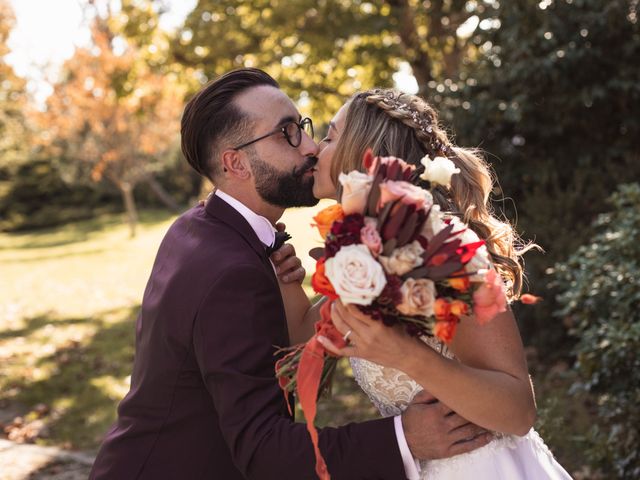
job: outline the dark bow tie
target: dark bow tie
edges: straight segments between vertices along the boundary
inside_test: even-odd
[[[265,246],[266,253],[269,258],[272,253],[281,248],[284,243],[292,237],[285,231],[276,231],[275,234],[275,239],[273,245],[269,246]]]

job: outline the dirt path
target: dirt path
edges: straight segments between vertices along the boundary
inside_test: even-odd
[[[0,480],[86,480],[94,459],[91,454],[80,452],[71,452],[55,447],[44,447],[36,445],[22,444],[15,443],[4,439],[0,439]]]

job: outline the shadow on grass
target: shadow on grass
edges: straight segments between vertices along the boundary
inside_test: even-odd
[[[92,249],[80,251],[74,251],[66,253],[53,252],[49,255],[31,256],[27,258],[7,259],[3,260],[3,263],[8,264],[34,264],[38,262],[52,260],[58,260],[64,258],[74,258],[86,255],[96,255],[107,251],[107,249],[101,248],[99,249]]]
[[[47,437],[39,439],[39,443],[62,446],[73,449],[91,450],[97,447],[116,415],[116,407],[126,390],[124,379],[131,374],[135,341],[135,321],[139,307],[100,312],[91,318],[56,319],[44,315],[29,319],[23,329],[0,333],[0,339],[29,338],[48,325],[58,327],[78,325],[91,325],[97,328],[96,332],[83,340],[66,342],[51,354],[36,361],[36,367],[46,369],[53,366],[51,375],[40,380],[30,382],[23,377],[17,375],[4,385],[16,393],[9,398],[0,395],[0,399],[11,405],[18,405],[32,413],[40,403],[52,408],[42,419],[47,426]],[[342,359],[335,377],[331,397],[319,401],[317,423],[321,426],[336,426],[378,417],[378,413],[358,387],[352,377],[348,360]],[[302,420],[303,414],[298,410],[295,418]]]
[[[41,380],[33,382],[15,379],[11,385],[16,394],[10,401],[32,409],[40,403],[52,408],[44,418],[49,433],[39,443],[58,445],[73,449],[95,449],[115,418],[117,405],[126,390],[124,380],[131,372],[134,353],[135,331],[135,321],[139,306],[99,313],[93,318],[82,320],[75,319],[59,320],[40,317],[29,321],[26,334],[35,332],[39,327],[50,323],[56,325],[86,322],[98,327],[96,333],[82,341],[72,341],[37,362],[37,366],[53,365],[53,374]]]
[[[52,228],[40,229],[27,232],[5,233],[7,237],[15,241],[14,245],[6,247],[0,247],[0,250],[13,249],[26,249],[47,248],[67,245],[87,241],[94,234],[111,230],[120,226],[126,227],[126,220],[124,214],[109,214],[100,215],[91,219],[70,223]],[[167,221],[176,215],[172,212],[161,210],[144,210],[139,212],[139,226],[153,226]]]
[[[44,465],[29,473],[25,480],[49,480],[53,479],[66,480],[83,480],[88,478],[91,469],[90,465],[69,460],[64,460],[54,459]]]
[[[4,330],[0,331],[0,340],[6,340],[14,338],[29,336],[47,325],[53,324],[57,326],[64,325],[69,325],[85,323],[87,322],[87,318],[78,318],[58,320],[52,320],[48,315],[41,315],[24,320],[26,324],[24,328],[13,330]]]

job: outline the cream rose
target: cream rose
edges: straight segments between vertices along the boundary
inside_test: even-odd
[[[474,273],[468,278],[474,282],[480,282],[484,280],[487,272],[491,265],[487,248],[484,245],[477,249],[472,259],[464,267],[465,271],[469,273]]]
[[[421,234],[422,235],[429,240],[430,240],[446,226],[444,222],[443,216],[439,205],[434,204],[431,209],[422,229]]]
[[[352,171],[347,174],[341,173],[338,179],[343,188],[342,195],[340,201],[345,215],[356,213],[363,214],[371,187],[373,178],[365,173],[357,171]]]
[[[465,271],[469,273],[475,273],[470,278],[471,281],[478,282],[483,281],[486,273],[490,266],[489,254],[486,246],[482,246],[477,249],[473,257],[465,266]],[[480,239],[475,232],[456,217],[452,217],[451,220],[454,225],[454,232],[461,232],[456,236],[462,241],[462,245],[478,242]]]
[[[403,275],[420,266],[423,262],[422,254],[424,253],[424,250],[418,241],[413,241],[413,242],[402,247],[395,249],[389,257],[381,256],[378,259],[388,274]]]
[[[337,252],[335,256],[325,261],[325,275],[330,281],[342,301],[347,304],[370,305],[381,293],[387,282],[382,266],[373,258],[367,246],[361,244],[344,246]]]
[[[428,181],[432,183],[442,185],[446,187],[450,187],[451,181],[451,177],[455,174],[460,173],[460,169],[456,167],[452,161],[444,157],[439,156],[432,159],[427,155],[421,159],[421,163],[425,167],[425,171],[420,176],[421,179]]]
[[[434,315],[434,305],[436,298],[436,291],[434,282],[428,279],[417,279],[409,278],[403,284],[401,288],[402,302],[396,306],[398,311],[406,315],[420,315],[428,317]]]

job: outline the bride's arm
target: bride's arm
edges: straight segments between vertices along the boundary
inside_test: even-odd
[[[320,317],[320,307],[327,298],[324,297],[312,305],[303,289],[301,285],[297,283],[290,283],[286,284],[279,280],[279,284],[287,319],[290,341],[292,345],[308,341],[315,332],[314,326]]]
[[[276,272],[285,310],[290,340],[291,345],[306,342],[314,333],[314,325],[320,317],[319,310],[324,298],[312,305],[301,285],[304,279],[305,273],[300,261],[295,255],[295,251],[290,244],[285,244],[271,256]]]
[[[346,308],[338,305],[333,314],[334,322],[341,332],[352,330],[349,340],[355,345],[341,349],[333,349],[334,353],[361,357],[374,362],[403,371],[450,408],[471,422],[488,429],[505,433],[520,435],[525,435],[535,422],[536,408],[522,343],[514,317],[510,310],[498,315],[485,325],[479,325],[473,318],[462,318],[450,347],[458,360],[453,360],[442,356],[417,339],[410,337],[400,328],[389,328],[365,316],[353,307]]]

